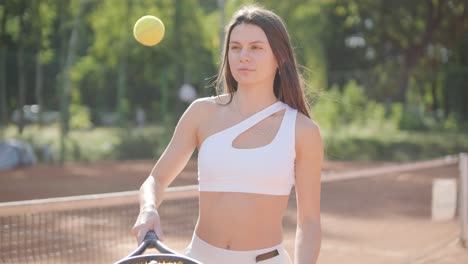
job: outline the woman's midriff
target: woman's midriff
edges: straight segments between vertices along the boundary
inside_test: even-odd
[[[282,222],[282,218],[287,206],[288,200],[288,196],[225,192],[200,192],[200,209],[198,222],[195,231],[197,236],[208,243],[216,247],[233,250],[252,250],[271,247],[279,244],[283,241]]]

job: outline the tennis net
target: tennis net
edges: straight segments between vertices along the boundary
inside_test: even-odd
[[[137,191],[68,197],[4,203],[0,205],[0,260],[4,263],[75,263],[111,263],[125,256],[135,248],[136,243],[129,231],[135,220],[139,209]],[[171,235],[171,240],[178,242],[178,237],[185,238],[190,237],[195,224],[198,207],[197,190],[195,185],[186,187],[174,187],[168,190],[166,200],[160,208],[164,231]]]

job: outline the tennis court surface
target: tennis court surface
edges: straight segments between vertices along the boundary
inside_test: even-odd
[[[0,172],[0,202],[10,202],[11,207],[0,207],[0,263],[100,263],[110,263],[124,256],[136,246],[129,232],[138,211],[134,192],[112,193],[136,190],[142,182],[153,165],[153,161],[136,161],[132,162],[112,162],[97,164],[70,165],[59,167],[42,165],[35,167]],[[322,215],[323,237],[322,249],[319,264],[358,263],[459,264],[468,263],[468,249],[462,248],[459,243],[460,225],[457,217],[451,220],[435,221],[431,220],[431,201],[433,180],[437,178],[459,179],[458,164],[450,164],[431,168],[394,173],[381,173],[376,176],[350,179],[324,180],[322,187]],[[189,241],[196,219],[198,205],[196,193],[192,187],[175,189],[161,209],[168,246],[181,252]],[[345,172],[392,165],[379,163],[325,162],[323,179]],[[285,244],[292,256],[293,252],[295,222],[295,199],[293,194],[284,220]],[[192,161],[172,186],[182,186],[196,183],[196,165]],[[104,194],[31,202],[26,204],[12,201],[83,195]]]

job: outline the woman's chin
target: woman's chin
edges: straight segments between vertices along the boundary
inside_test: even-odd
[[[237,78],[235,78],[238,84],[239,85],[246,86],[255,84],[258,80],[257,80],[251,76],[237,76]]]

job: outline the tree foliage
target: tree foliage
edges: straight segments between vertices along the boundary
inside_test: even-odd
[[[39,104],[41,110],[60,110],[66,75],[70,77],[70,85],[68,110],[79,117],[72,122],[74,127],[86,127],[92,123],[99,125],[117,112],[117,119],[124,123],[132,119],[136,109],[141,108],[147,112],[149,121],[163,121],[170,117],[177,117],[187,106],[178,99],[179,88],[187,82],[195,87],[199,97],[214,94],[213,89],[208,87],[217,71],[220,48],[221,14],[225,13],[225,23],[239,6],[254,1],[240,0],[226,0],[224,12],[219,10],[219,1],[181,0],[86,0],[77,28],[76,58],[67,69],[65,60],[70,52],[70,39],[79,10],[81,0],[5,0],[0,3],[0,97],[1,125],[12,121],[13,111],[21,112],[23,105]],[[351,0],[301,0],[281,1],[263,0],[257,2],[279,14],[287,25],[302,72],[308,84],[307,90],[310,95],[317,91],[325,92],[335,87],[341,94],[354,79],[369,100],[386,104],[395,100],[421,109],[438,120],[468,121],[467,56],[468,0],[423,0],[419,1]],[[147,14],[156,15],[164,21],[166,28],[165,39],[156,47],[144,47],[133,39],[132,28],[137,18]],[[19,120],[20,128],[24,122]]]

